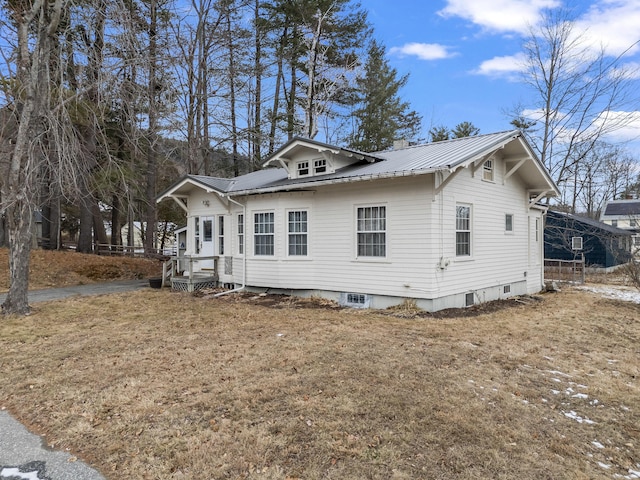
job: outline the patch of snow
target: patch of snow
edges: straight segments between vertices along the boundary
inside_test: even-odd
[[[0,472],[0,477],[9,478],[13,478],[13,479],[17,478],[23,480],[40,480],[38,471],[24,472],[20,472],[19,468],[3,468]]]
[[[588,399],[588,395],[583,393],[578,393],[572,396],[572,398]]]
[[[600,295],[603,297],[636,303],[640,303],[640,291],[631,287],[615,286],[581,286],[575,288]]]
[[[596,448],[603,449],[605,448],[604,445],[599,442],[594,440],[594,441],[591,442]]]
[[[634,470],[630,468],[628,471],[629,475],[624,478],[632,479],[636,479],[640,478],[640,470]]]
[[[559,393],[561,392],[557,390],[553,390],[552,388],[551,393],[555,395],[561,394]]]
[[[579,423],[594,424],[596,423],[592,420],[588,419],[587,417],[583,417],[579,416],[574,410],[567,412],[561,412],[563,413],[565,417],[572,419],[578,422]]]
[[[566,377],[570,378],[571,376],[568,374],[564,373],[560,371],[554,370],[547,370],[548,373],[555,375]]]
[[[610,464],[606,464],[602,462],[598,462],[598,464],[601,468],[606,469],[610,469],[611,467],[611,465]]]

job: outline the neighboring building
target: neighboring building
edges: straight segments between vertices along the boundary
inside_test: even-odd
[[[349,305],[383,308],[411,299],[422,309],[433,311],[540,291],[543,286],[543,217],[546,210],[538,201],[558,194],[557,187],[520,132],[513,131],[463,138],[369,154],[295,137],[269,158],[263,170],[230,179],[191,175],[183,177],[158,197],[158,201],[173,198],[184,210],[187,216],[186,255],[193,257],[193,271],[215,271],[220,284],[308,296],[319,295]],[[211,256],[218,257],[212,266]]]
[[[544,259],[563,260],[571,260],[580,259],[584,254],[585,266],[610,269],[630,261],[631,254],[632,233],[590,218],[563,212],[549,210],[547,213],[544,234]]]
[[[640,200],[636,199],[624,199],[622,200],[611,200],[606,203],[600,217],[601,221],[608,224],[628,231],[633,234],[633,250],[637,256],[640,254]]]

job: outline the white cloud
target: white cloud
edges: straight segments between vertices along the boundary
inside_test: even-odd
[[[530,26],[538,23],[541,11],[548,8],[555,8],[561,5],[560,0],[447,0],[447,6],[437,13],[444,17],[457,16],[470,21],[490,31],[526,33]]]
[[[438,44],[414,43],[408,43],[399,47],[393,47],[389,49],[389,54],[393,55],[410,56],[415,56],[422,60],[435,60],[449,58],[455,55],[449,51],[449,47]]]
[[[622,142],[637,141],[640,137],[640,111],[607,111],[602,113],[595,121],[595,126],[601,126],[605,121],[609,125],[608,132],[605,136],[608,141],[615,142]]]
[[[625,0],[602,0],[593,4],[586,13],[576,22],[576,26],[579,31],[584,31],[587,39],[596,47],[603,47],[606,53],[613,56],[630,55],[640,52],[640,44],[636,43],[640,40],[640,33],[637,28],[640,23],[640,2]]]
[[[499,77],[505,77],[512,80],[520,79],[520,74],[525,67],[525,56],[522,52],[515,55],[505,56],[498,56],[482,62],[480,65],[473,73],[480,75]]]

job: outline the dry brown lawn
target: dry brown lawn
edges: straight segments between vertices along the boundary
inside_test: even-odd
[[[93,465],[109,479],[559,479],[631,478],[640,468],[640,305],[601,298],[587,292],[569,289],[534,301],[476,310],[474,315],[413,316],[412,310],[358,311],[335,308],[325,302],[245,295],[209,298],[148,289],[137,292],[36,304],[32,316],[0,319],[0,405],[44,437],[50,446],[69,451]]]
[[[110,281],[153,277],[161,274],[162,266],[161,261],[140,258],[103,256],[88,254],[83,254],[71,251],[57,251],[33,250],[31,256],[29,279],[30,289],[38,289],[95,283],[105,281]],[[7,248],[0,248],[0,292],[9,290],[8,253]]]

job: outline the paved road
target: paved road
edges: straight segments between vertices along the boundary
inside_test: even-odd
[[[31,433],[5,411],[0,411],[0,480],[106,480],[102,475],[68,453],[50,450],[39,436]]]
[[[33,303],[61,299],[73,296],[83,296],[98,295],[136,290],[149,286],[149,280],[138,279],[140,280],[129,280],[65,287],[29,291],[29,303]],[[6,293],[0,293],[0,304],[6,299]]]
[[[68,453],[48,449],[40,436],[31,433],[6,411],[0,411],[0,480],[105,480],[102,475]],[[135,290],[150,286],[147,280],[132,280],[50,289],[29,291],[29,303],[49,301],[75,296],[101,295]],[[6,294],[0,294],[0,303],[4,302]]]

